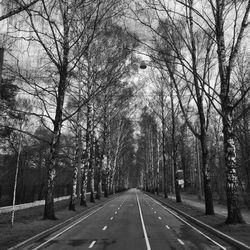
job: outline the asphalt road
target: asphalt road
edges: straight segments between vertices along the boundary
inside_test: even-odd
[[[186,222],[172,211],[166,208],[148,196],[136,189],[132,189],[119,196],[115,199],[96,209],[87,214],[80,219],[48,237],[25,248],[26,249],[38,249],[61,250],[75,249],[112,250],[142,250],[187,249],[196,250],[211,249],[232,249],[225,243],[199,231],[198,229]]]

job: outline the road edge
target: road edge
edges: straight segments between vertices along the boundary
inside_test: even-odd
[[[47,229],[47,230],[41,232],[28,239],[21,242],[7,249],[8,250],[20,249],[20,247],[24,247],[28,245],[29,244],[31,244],[36,241],[48,236],[53,233],[61,229],[66,226],[91,212],[93,210],[109,202],[110,202],[120,196],[121,193],[117,194],[115,194],[114,197],[111,198],[107,200],[105,200],[95,205],[90,208],[88,208],[80,213],[52,227]]]
[[[198,220],[178,209],[172,206],[152,195],[146,192],[143,193],[145,194],[161,203],[162,204],[171,209],[177,213],[188,219],[197,225],[207,230],[223,240],[233,245],[233,246],[243,250],[250,250],[250,246],[224,233]]]

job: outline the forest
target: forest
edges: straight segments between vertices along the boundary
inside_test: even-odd
[[[77,202],[86,207],[88,202],[94,202],[102,197],[134,187],[158,194],[163,193],[166,199],[171,192],[175,194],[177,202],[182,202],[181,192],[189,192],[204,200],[205,214],[214,215],[213,200],[227,205],[228,213],[226,223],[245,223],[241,213],[241,207],[250,209],[250,165],[249,96],[250,82],[248,37],[250,1],[199,0],[136,0],[34,0],[1,0],[0,5],[0,91],[1,95],[0,110],[0,206],[20,204],[45,199],[44,219],[55,219],[54,197],[70,196],[69,209],[74,210]]]

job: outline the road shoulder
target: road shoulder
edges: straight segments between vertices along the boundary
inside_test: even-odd
[[[68,200],[63,201],[56,204],[55,208],[57,220],[42,220],[43,206],[36,207],[23,210],[16,212],[15,221],[13,229],[11,229],[10,224],[10,213],[0,214],[0,250],[9,248],[13,247],[12,249],[20,249],[20,247],[16,248],[14,247],[16,246],[25,241],[36,240],[58,230],[83,215],[113,199],[118,195],[111,195],[107,198],[102,197],[102,199],[98,200],[94,203],[88,203],[88,207],[82,207],[79,205],[76,206],[76,211],[68,211]]]
[[[203,211],[201,209],[191,206],[190,204],[178,203],[171,199],[166,199],[161,196],[159,196],[147,193],[148,194],[152,197],[176,210],[178,210],[186,214],[207,225],[213,229],[217,230],[222,233],[228,235],[229,239],[233,238],[239,241],[248,246],[250,246],[250,239],[249,235],[250,229],[250,224],[244,224],[228,225],[224,223],[225,221],[225,217],[217,214],[210,216],[212,215],[205,215]],[[240,248],[243,249],[250,249],[250,247],[248,248]]]

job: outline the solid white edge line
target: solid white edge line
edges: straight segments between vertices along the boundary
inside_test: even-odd
[[[39,249],[45,245],[49,242],[53,240],[64,233],[69,230],[73,227],[81,222],[87,218],[103,208],[112,201],[114,200],[112,200],[108,202],[102,206],[95,210],[89,213],[85,216],[78,220],[74,223],[57,234],[40,245],[33,249],[31,250],[35,250]]]
[[[177,239],[178,241],[181,245],[185,245],[185,244],[181,239]]]
[[[93,241],[89,246],[89,248],[92,248],[96,242],[97,241]]]
[[[147,248],[147,250],[151,250],[150,244],[149,241],[146,230],[143,217],[142,214],[142,213],[138,197],[137,192],[136,193],[137,202],[138,206],[140,215],[142,227],[143,231],[146,244]]]
[[[211,238],[202,232],[198,229],[193,226],[186,221],[184,220],[179,216],[178,215],[167,208],[165,207],[161,204],[156,201],[151,197],[149,196],[154,202],[162,207],[170,213],[172,214],[180,220],[186,224],[199,233],[212,242],[224,250],[227,250],[227,248],[226,248],[218,243],[218,242],[215,241]]]

